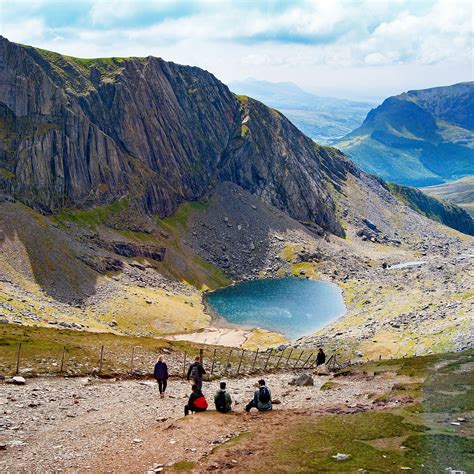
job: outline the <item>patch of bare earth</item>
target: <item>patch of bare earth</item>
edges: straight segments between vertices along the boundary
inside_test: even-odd
[[[160,400],[155,382],[131,381],[105,381],[85,379],[32,379],[24,386],[0,385],[0,443],[7,447],[0,451],[0,472],[7,472],[75,472],[79,471],[137,473],[184,461],[201,463],[194,469],[205,469],[208,456],[217,446],[248,431],[258,432],[258,439],[268,424],[275,430],[301,417],[329,413],[347,413],[382,408],[373,404],[369,395],[387,393],[395,383],[405,381],[403,377],[384,376],[368,377],[339,377],[335,388],[321,392],[320,387],[331,377],[315,377],[314,386],[300,387],[287,385],[295,373],[281,373],[266,376],[266,380],[273,392],[273,398],[281,401],[270,414],[257,413],[245,414],[243,407],[252,396],[256,377],[231,380],[227,385],[236,403],[233,414],[221,415],[211,409],[206,413],[183,418],[183,408],[190,391],[189,384],[179,379],[169,381],[169,397]],[[217,383],[205,382],[204,391],[212,408],[212,400]],[[385,406],[396,406],[396,402],[388,402]],[[261,438],[262,450],[265,441]]]

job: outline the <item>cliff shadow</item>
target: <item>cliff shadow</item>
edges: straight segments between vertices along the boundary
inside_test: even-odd
[[[22,279],[36,283],[42,290],[46,294],[60,302],[72,305],[81,303],[88,297],[95,294],[99,273],[95,271],[78,258],[84,249],[70,237],[52,224],[48,219],[22,205],[3,201],[0,205],[0,273],[14,282]]]

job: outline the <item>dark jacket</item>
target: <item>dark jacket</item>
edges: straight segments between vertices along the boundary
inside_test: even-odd
[[[232,407],[232,400],[230,394],[224,389],[219,389],[216,393],[214,397],[214,402],[216,407],[216,411],[218,409],[217,404],[219,397],[220,393],[224,393],[225,399],[225,412],[231,411]]]
[[[202,392],[199,390],[195,391],[193,391],[189,397],[188,402],[188,406],[190,410],[195,411],[196,409],[195,405],[194,404],[195,400],[204,396]]]
[[[318,352],[317,356],[316,361],[317,366],[324,364],[326,360],[326,357],[324,352]]]
[[[191,374],[193,371],[193,367],[196,367],[197,369],[198,379],[202,379],[202,376],[207,373],[206,372],[203,367],[199,362],[195,362],[189,365],[187,376],[187,380],[190,380],[191,376]]]
[[[168,378],[168,371],[167,364],[163,362],[157,362],[154,369],[154,375],[155,379],[167,380]]]

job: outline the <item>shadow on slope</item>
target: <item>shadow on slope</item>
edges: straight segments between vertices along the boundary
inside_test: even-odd
[[[0,271],[4,272],[5,278],[19,284],[26,282],[36,283],[48,295],[61,302],[69,304],[78,304],[88,297],[96,293],[96,287],[99,274],[78,259],[74,247],[75,243],[66,237],[64,233],[50,224],[45,218],[21,205],[6,202],[0,204]]]

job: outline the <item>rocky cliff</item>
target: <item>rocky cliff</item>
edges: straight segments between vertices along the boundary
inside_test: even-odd
[[[2,191],[46,212],[54,212],[65,207],[81,207],[114,201],[126,195],[146,211],[163,216],[171,214],[180,202],[199,199],[219,181],[226,179],[241,185],[299,220],[310,222],[330,232],[342,235],[343,231],[335,215],[335,205],[327,182],[336,179],[350,168],[343,158],[335,163],[321,148],[316,146],[281,115],[252,100],[239,100],[211,74],[198,68],[176,65],[154,57],[122,59],[118,58],[83,60],[12,43],[3,38],[0,42],[0,118],[2,125],[0,148],[0,185]]]
[[[231,181],[319,233],[327,232],[343,237],[343,216],[336,205],[349,175],[357,179],[361,173],[341,152],[315,144],[281,114],[250,98],[235,95],[211,74],[198,68],[174,64],[158,58],[127,58],[80,59],[13,43],[0,37],[0,193],[19,200],[45,213],[55,213],[65,208],[84,208],[112,203],[125,198],[133,210],[163,217],[171,215],[181,202],[198,200],[209,195],[219,182]],[[455,218],[455,227],[465,231],[464,221]]]

